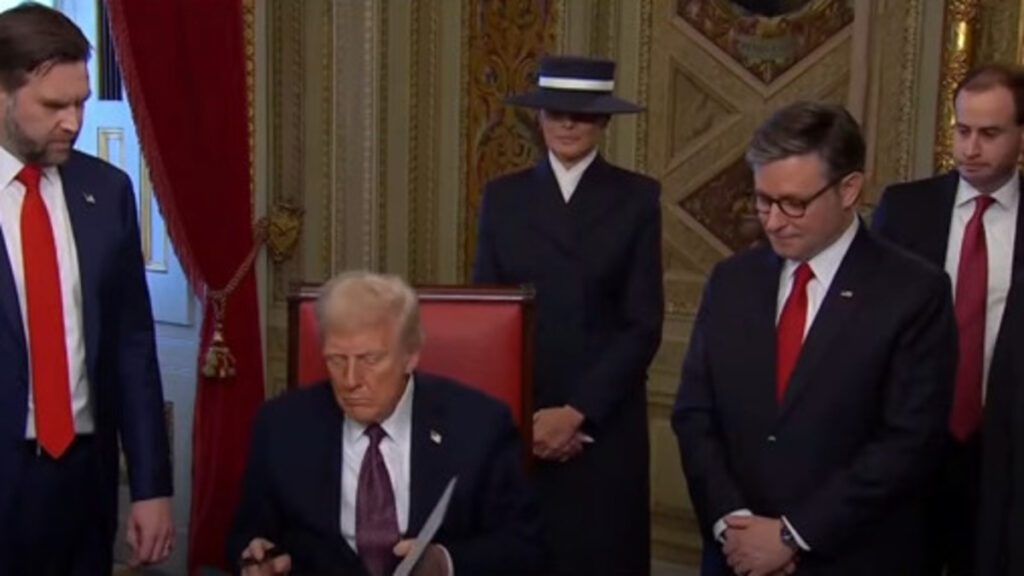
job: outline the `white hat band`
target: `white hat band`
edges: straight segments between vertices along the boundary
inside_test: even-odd
[[[562,77],[540,76],[538,80],[538,87],[566,90],[606,92],[612,92],[614,89],[614,80],[605,80],[585,79]]]

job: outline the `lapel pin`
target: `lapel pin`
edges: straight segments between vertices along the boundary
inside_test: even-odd
[[[442,443],[442,435],[435,430],[430,430],[430,438],[433,443],[439,445]]]
[[[96,202],[95,198],[92,194],[84,192],[83,193],[83,197],[86,203],[89,204],[95,204]]]
[[[853,298],[853,292],[849,290],[844,290],[840,292],[840,296],[843,298],[847,298],[848,299]]]

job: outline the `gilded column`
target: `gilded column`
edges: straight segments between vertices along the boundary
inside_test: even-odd
[[[465,258],[463,262],[465,272],[471,266],[476,240],[477,219],[481,187],[489,180],[499,175],[528,165],[533,162],[537,151],[537,135],[532,116],[505,105],[502,100],[508,95],[529,90],[534,86],[536,68],[539,58],[555,48],[562,9],[561,2],[549,0],[510,0],[503,2],[476,0],[469,4],[464,14],[467,36],[463,53],[466,60],[464,71],[465,85],[463,118],[466,125],[463,144],[465,157],[463,246]]]
[[[935,172],[947,171],[953,167],[952,147],[953,129],[955,122],[955,111],[953,99],[956,87],[965,76],[974,62],[976,38],[976,25],[979,9],[980,0],[950,0],[946,6],[944,21],[942,56],[942,68],[939,94],[935,158]]]

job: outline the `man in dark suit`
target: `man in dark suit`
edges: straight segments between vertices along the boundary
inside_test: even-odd
[[[257,416],[241,497],[229,542],[229,558],[247,564],[242,574],[329,574],[389,576],[410,545],[406,538],[415,537],[451,477],[459,478],[442,527],[414,573],[420,576],[513,574],[539,573],[540,552],[537,510],[524,476],[520,442],[509,410],[500,401],[441,377],[415,371],[422,339],[416,294],[400,278],[350,271],[330,280],[324,288],[316,309],[331,380],[268,402]],[[271,546],[285,554],[271,559],[266,552]]]
[[[715,267],[708,279],[686,357],[673,419],[691,498],[705,536],[704,574],[735,572],[744,575],[791,573],[834,576],[919,574],[923,565],[918,540],[925,523],[919,490],[938,463],[944,442],[956,341],[948,279],[940,271],[876,238],[859,220],[855,211],[862,192],[865,147],[858,125],[841,106],[800,101],[776,112],[755,134],[746,156],[754,172],[754,204],[770,245],[733,255]]]
[[[4,187],[0,200],[0,397],[0,574],[109,574],[112,568],[112,542],[117,529],[118,439],[126,454],[133,501],[127,531],[134,564],[164,560],[173,546],[170,463],[150,304],[144,271],[132,186],[125,173],[97,159],[71,150],[81,126],[84,103],[90,92],[86,63],[90,47],[79,29],[58,11],[28,3],[0,14],[0,186]]]
[[[541,61],[537,91],[508,99],[510,103],[539,109],[539,123],[548,152],[534,167],[499,178],[486,186],[481,213],[473,282],[483,284],[533,284],[537,297],[534,437],[535,472],[544,520],[546,542],[553,554],[553,574],[650,574],[648,443],[646,392],[647,368],[660,343],[663,310],[659,186],[655,180],[608,164],[597,151],[597,141],[611,114],[639,111],[637,106],[613,96],[614,62],[555,56]]]
[[[929,547],[933,557],[932,574],[953,576],[1024,573],[1024,551],[1008,543],[1024,541],[1019,522],[1012,538],[1008,523],[1024,515],[1024,507],[1011,511],[1011,502],[1021,502],[1024,476],[1011,474],[1012,446],[1024,444],[1024,436],[1013,436],[1012,407],[1024,393],[1024,355],[1017,349],[1024,341],[1019,334],[1024,305],[1020,276],[1024,267],[1024,210],[1019,209],[1021,184],[1018,168],[1024,137],[1024,72],[999,65],[980,67],[967,75],[955,92],[956,122],[953,139],[953,155],[958,169],[936,177],[892,186],[886,190],[873,218],[875,231],[947,271],[955,289],[955,306],[960,338],[959,362],[950,427],[950,446],[942,474],[935,484]],[[980,498],[988,502],[976,524]],[[1017,569],[1006,571],[1010,554]],[[984,553],[974,559],[975,542]]]

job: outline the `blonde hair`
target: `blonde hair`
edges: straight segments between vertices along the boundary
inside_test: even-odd
[[[363,270],[342,272],[326,282],[322,288],[316,306],[316,315],[321,339],[333,332],[349,333],[391,322],[396,324],[400,343],[406,353],[417,353],[422,347],[424,338],[421,325],[417,294],[400,276],[383,274]]]

